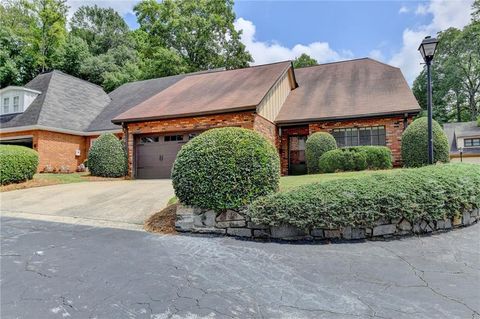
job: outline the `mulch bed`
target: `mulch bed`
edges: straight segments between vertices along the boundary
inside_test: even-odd
[[[144,228],[146,231],[165,234],[175,234],[176,232],[175,225],[177,204],[173,204],[168,206],[159,212],[158,212],[151,216],[146,220],[144,224]]]

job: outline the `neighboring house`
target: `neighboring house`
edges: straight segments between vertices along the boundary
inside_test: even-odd
[[[69,109],[60,113],[61,117],[52,118],[51,122],[59,121],[62,125],[29,124],[40,126],[39,130],[56,132],[58,126],[62,127],[76,121],[82,122],[74,132],[58,132],[83,138],[83,147],[78,143],[81,155],[73,157],[71,168],[84,160],[92,141],[102,132],[109,131],[123,137],[128,147],[129,175],[136,178],[168,178],[177,153],[183,144],[201,132],[216,127],[236,126],[255,130],[268,138],[279,149],[283,175],[305,173],[305,141],[309,134],[319,131],[332,132],[339,146],[362,145],[384,145],[391,148],[396,166],[401,164],[401,134],[420,108],[399,69],[370,59],[361,59],[331,63],[295,70],[290,61],[256,66],[242,69],[188,74],[125,84],[107,95],[99,87],[56,71],[39,76],[25,86],[38,94],[34,101],[41,107],[43,100],[54,99],[59,104],[47,103],[47,108]],[[23,124],[10,123],[12,114],[1,115],[0,143],[22,143],[26,135]],[[40,169],[51,162],[54,156],[64,156],[64,161],[72,157],[70,151],[57,149],[49,153],[41,147],[41,138],[33,138],[32,146],[39,151],[41,159]],[[30,84],[49,74],[64,78],[63,93],[50,93],[48,86],[43,88],[35,87]],[[88,105],[77,95],[78,91],[98,97]],[[0,90],[2,95],[13,88],[10,87]],[[74,85],[64,84],[74,80]],[[55,165],[65,165],[56,160]]]
[[[37,170],[42,171],[48,166],[58,170],[67,168],[71,171],[75,171],[79,165],[85,161],[89,149],[93,141],[102,133],[111,132],[122,138],[123,134],[121,127],[112,124],[111,119],[131,107],[154,95],[184,77],[183,75],[130,83],[121,86],[109,94],[105,93],[101,87],[59,71],[52,71],[37,76],[23,87],[15,87],[11,86],[0,89],[0,143],[28,146],[38,151],[40,163]]]
[[[448,123],[444,124],[444,130],[448,138],[450,149],[450,158],[452,162],[459,162],[461,161],[471,163],[480,163],[480,128],[475,120],[471,122],[464,122]]]

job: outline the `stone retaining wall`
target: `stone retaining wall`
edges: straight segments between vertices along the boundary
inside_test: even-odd
[[[458,227],[467,226],[477,222],[480,218],[480,210],[477,208],[452,219],[439,220],[434,222],[424,220],[413,223],[403,218],[394,220],[380,220],[376,222],[374,227],[362,228],[347,227],[335,229],[320,228],[309,230],[303,230],[289,225],[277,226],[258,225],[250,221],[249,217],[240,211],[227,210],[221,213],[217,213],[211,210],[206,210],[178,205],[177,210],[176,227],[177,231],[184,232],[227,235],[231,236],[266,239],[297,240],[311,240],[338,239],[351,240],[371,238],[386,238],[397,236],[431,233],[436,231],[447,230]]]

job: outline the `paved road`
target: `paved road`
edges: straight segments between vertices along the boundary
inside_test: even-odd
[[[2,217],[1,222],[2,249],[1,266],[1,318],[179,318],[429,318],[479,318],[480,282],[480,225],[423,238],[408,238],[396,241],[321,245],[300,245],[244,241],[223,237],[161,236],[143,232],[55,223]]]
[[[0,208],[2,212],[39,215],[37,217],[44,215],[59,217],[72,217],[102,221],[136,224],[143,224],[144,219],[153,213],[164,208],[168,201],[174,194],[170,180],[136,180],[130,181],[87,182],[41,187],[0,193]]]

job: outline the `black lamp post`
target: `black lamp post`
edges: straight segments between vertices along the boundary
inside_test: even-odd
[[[427,66],[427,99],[428,121],[428,163],[433,164],[433,145],[432,122],[432,97],[431,76],[431,72],[430,68],[435,52],[438,41],[436,38],[432,38],[428,35],[422,42],[418,48]]]

